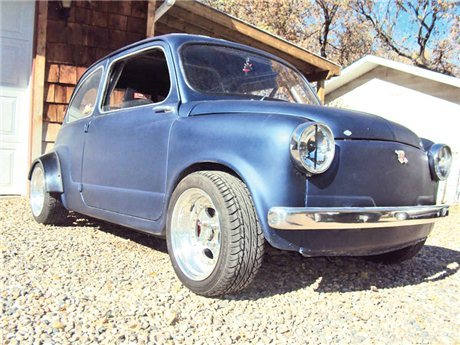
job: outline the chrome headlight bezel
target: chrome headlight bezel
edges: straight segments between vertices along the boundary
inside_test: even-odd
[[[309,175],[320,174],[326,171],[331,165],[334,159],[335,153],[335,140],[331,129],[325,124],[317,122],[306,122],[296,127],[291,137],[290,147],[291,157],[297,168],[298,168],[303,172]],[[305,146],[304,136],[312,133],[313,129],[316,137],[320,131],[321,131],[326,139],[329,143],[329,150],[327,153],[327,158],[319,167],[315,166],[313,167],[307,164],[302,158],[302,152]],[[317,139],[315,136],[315,142]]]
[[[451,168],[452,164],[452,152],[449,146],[442,144],[433,144],[429,149],[428,153],[430,168],[433,178],[438,181],[443,181],[447,179],[450,173]]]

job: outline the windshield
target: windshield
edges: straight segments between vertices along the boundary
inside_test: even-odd
[[[286,101],[294,103],[313,104],[318,104],[317,99],[307,82],[299,73],[278,61],[242,50],[223,46],[194,44],[185,46],[181,54],[183,64],[185,72],[185,77],[192,88],[201,93],[231,97],[231,96],[246,97],[253,99]]]

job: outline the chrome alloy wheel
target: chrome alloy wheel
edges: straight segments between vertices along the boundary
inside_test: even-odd
[[[40,166],[36,166],[33,171],[31,178],[30,197],[30,204],[32,212],[35,217],[38,217],[41,213],[43,209],[45,200],[46,189],[45,188],[45,178],[43,170]]]
[[[221,236],[219,215],[209,195],[199,188],[190,188],[183,192],[175,203],[171,220],[171,244],[173,253],[179,267],[184,274],[190,279],[197,281],[201,281],[207,278],[211,275],[217,264],[221,248]]]

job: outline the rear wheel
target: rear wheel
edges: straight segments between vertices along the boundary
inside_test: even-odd
[[[191,174],[181,181],[172,195],[168,214],[167,227],[167,241],[169,254],[175,271],[182,283],[195,293],[206,296],[217,296],[236,292],[244,288],[252,282],[262,262],[264,239],[250,195],[244,183],[237,178],[227,173],[214,171],[204,171]]]
[[[52,224],[56,225],[62,223],[66,219],[68,212],[63,206],[58,199],[58,196],[50,193],[46,191],[46,183],[44,170],[41,164],[36,164],[32,173],[30,187],[30,204],[33,216],[36,221],[43,224]]]
[[[422,241],[415,244],[398,250],[382,254],[365,257],[371,261],[386,264],[396,264],[410,259],[417,255],[422,248],[425,242],[425,240]]]

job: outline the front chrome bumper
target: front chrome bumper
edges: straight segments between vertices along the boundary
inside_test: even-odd
[[[438,218],[448,216],[448,205],[435,205],[432,206],[378,207],[336,207],[332,208],[314,207],[297,208],[279,207],[271,208],[268,213],[268,223],[271,228],[282,230],[322,230],[345,229],[362,229],[405,226],[434,223]]]

